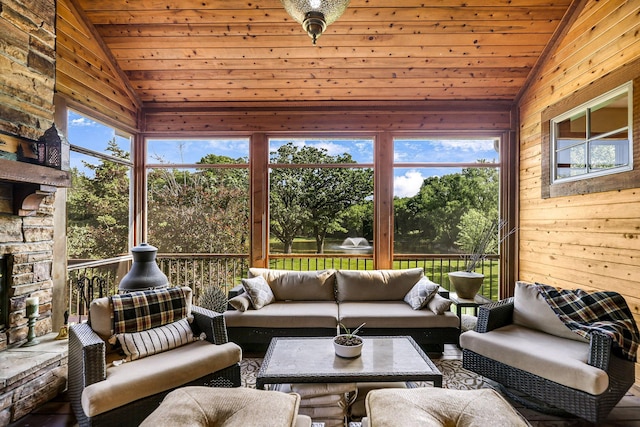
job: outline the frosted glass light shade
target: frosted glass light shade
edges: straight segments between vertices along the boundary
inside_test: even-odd
[[[314,45],[316,43],[316,39],[320,36],[327,26],[336,21],[344,12],[349,4],[350,0],[280,0],[287,12],[293,19],[302,24],[305,30],[313,40]]]

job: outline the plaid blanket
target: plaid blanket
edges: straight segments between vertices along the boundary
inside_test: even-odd
[[[124,294],[115,295],[111,297],[113,306],[114,334],[138,332],[172,323],[187,317],[187,303],[185,289],[178,287],[166,288],[132,292]]]
[[[595,330],[610,336],[615,344],[614,351],[618,350],[620,355],[632,361],[636,361],[638,346],[640,342],[640,333],[626,302],[622,296],[615,292],[606,292],[602,291],[588,292],[580,289],[572,290],[559,290],[550,286],[537,283],[540,292],[555,313],[566,325],[570,329],[585,338],[589,338],[589,334]]]

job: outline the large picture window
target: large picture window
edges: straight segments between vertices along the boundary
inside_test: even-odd
[[[553,147],[552,166],[552,183],[587,178],[631,170],[633,149],[631,143],[632,117],[632,84],[628,83],[551,120],[551,139]]]

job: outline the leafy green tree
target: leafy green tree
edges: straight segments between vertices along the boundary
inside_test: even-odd
[[[458,226],[464,214],[473,209],[486,213],[497,212],[498,204],[499,175],[497,170],[493,168],[464,168],[461,172],[439,176],[435,176],[425,179],[418,194],[410,198],[394,200],[394,204],[396,223],[396,234],[398,239],[418,239],[432,247],[434,251],[447,252],[455,249],[460,230]]]
[[[211,169],[202,168],[195,171],[176,169],[155,169],[148,174],[148,229],[149,241],[159,248],[159,252],[214,253],[243,253],[247,251],[249,223],[248,178],[248,170],[235,168]],[[243,163],[242,159],[233,159],[222,156],[208,155],[198,163],[205,164],[224,164]]]
[[[363,202],[373,195],[373,171],[369,169],[358,169],[334,167],[287,167],[272,169],[270,179],[270,211],[271,233],[283,243],[285,253],[291,253],[294,238],[298,236],[302,230],[309,230],[316,242],[316,253],[323,253],[326,236],[337,231],[346,231],[343,225],[343,218],[348,208]],[[347,153],[335,156],[328,155],[327,150],[310,146],[297,147],[292,142],[279,147],[277,151],[271,153],[273,163],[296,165],[355,163],[352,157]]]
[[[128,253],[129,219],[129,207],[130,167],[110,160],[100,160],[96,165],[83,161],[83,167],[86,171],[75,168],[71,169],[72,185],[67,194],[67,219],[68,257],[78,259],[94,259],[107,258]],[[117,142],[113,139],[107,143],[107,150],[113,157],[128,159],[129,154],[118,147]]]

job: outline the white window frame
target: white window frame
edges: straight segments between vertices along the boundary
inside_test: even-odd
[[[551,119],[550,128],[551,141],[550,148],[551,149],[550,180],[551,184],[589,179],[595,177],[625,172],[633,170],[633,82],[630,81],[575,108]],[[557,146],[557,124],[567,119],[580,113],[584,113],[586,120],[586,130],[587,136],[585,140],[575,145],[584,145],[586,152],[586,173],[574,176],[559,178],[557,176],[558,167],[557,156],[558,151]],[[628,158],[627,164],[622,166],[590,171],[589,168],[590,163],[589,156],[591,142],[616,134],[627,129]],[[603,134],[599,134],[594,137],[591,135],[590,116],[590,111],[592,107],[603,103],[624,93],[627,94],[628,113],[627,122],[627,126],[616,129]]]

